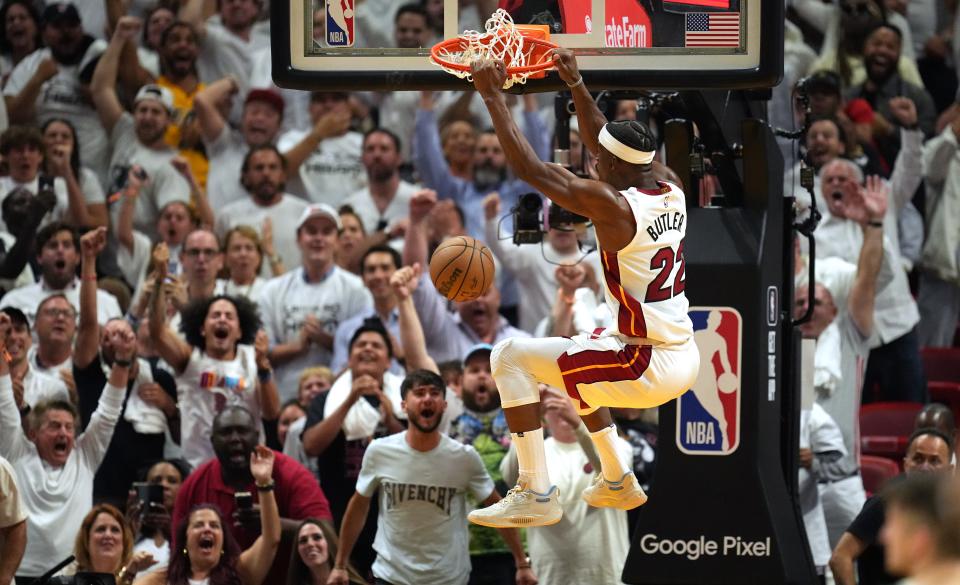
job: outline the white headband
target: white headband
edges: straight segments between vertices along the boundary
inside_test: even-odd
[[[655,151],[642,151],[626,145],[621,142],[612,135],[604,125],[599,134],[599,143],[618,158],[633,164],[649,164],[654,160]]]

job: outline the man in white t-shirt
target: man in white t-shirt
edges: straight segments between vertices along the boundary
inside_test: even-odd
[[[10,121],[15,124],[42,123],[52,118],[61,117],[71,121],[77,132],[77,144],[83,146],[79,151],[82,164],[94,170],[103,180],[106,176],[109,158],[109,148],[107,136],[97,119],[88,93],[94,64],[106,47],[106,43],[84,34],[80,16],[75,6],[60,1],[49,5],[43,13],[42,37],[45,45],[24,58],[11,73],[3,90]]]
[[[58,222],[54,222],[42,228],[36,236],[37,259],[41,272],[41,280],[32,285],[15,289],[9,292],[0,299],[0,307],[11,306],[21,310],[27,317],[32,326],[36,323],[38,309],[45,298],[62,293],[74,308],[73,318],[79,309],[79,280],[76,275],[76,270],[79,263],[79,236],[74,228]],[[121,317],[122,313],[116,298],[108,292],[97,289],[98,320],[102,324],[112,318]]]
[[[243,200],[245,194],[240,181],[242,162],[249,149],[275,143],[283,120],[284,112],[284,100],[275,90],[264,88],[253,89],[246,95],[238,129],[232,129],[220,109],[221,103],[240,90],[235,78],[227,77],[205,87],[194,97],[194,108],[209,162],[207,185],[207,198],[212,209],[217,210],[234,201]]]
[[[32,339],[30,327],[25,315],[18,309],[11,307],[4,307],[0,311],[10,317],[11,327],[6,343],[6,347],[11,359],[9,365],[13,387],[18,408],[23,416],[37,403],[44,400],[60,400],[67,401],[71,399],[68,388],[60,378],[37,372],[33,368],[28,357],[28,352],[32,345]]]
[[[440,433],[438,429],[446,407],[446,385],[436,373],[418,369],[406,377],[401,386],[402,405],[409,422],[408,430],[375,440],[366,448],[355,490],[341,524],[340,543],[333,571],[328,582],[335,585],[346,585],[349,577],[344,569],[356,542],[356,537],[367,518],[372,498],[377,494],[379,509],[377,532],[373,546],[378,555],[372,569],[376,580],[391,583],[430,583],[434,585],[464,585],[469,581],[471,568],[468,546],[466,495],[468,491],[479,501],[489,506],[501,499],[477,451]],[[517,567],[516,580],[517,585],[531,585],[537,582],[528,562],[517,529],[501,529],[501,533],[509,545]]]
[[[0,585],[9,585],[13,583],[14,574],[22,559],[27,542],[26,512],[22,504],[15,476],[15,472],[6,459],[0,456]]]
[[[347,92],[335,92],[317,91],[311,93],[309,108],[310,117],[313,127],[309,130],[291,130],[281,135],[277,145],[288,161],[287,173],[291,178],[288,191],[311,201],[325,203],[337,208],[348,195],[366,185],[366,176],[361,159],[363,137],[360,133],[350,130],[351,115]],[[363,226],[370,232],[373,226]]]
[[[6,362],[0,359],[0,456],[6,457],[14,468],[27,514],[28,541],[25,555],[17,571],[18,578],[36,578],[70,553],[84,517],[93,503],[92,499],[94,474],[102,461],[120,414],[132,357],[136,346],[135,336],[130,331],[126,337],[116,339],[116,359],[104,390],[84,433],[77,437],[76,430],[80,422],[76,409],[71,403],[58,401],[37,403],[31,418],[30,438],[23,432],[14,397],[13,387]],[[10,322],[8,315],[0,314],[0,349],[9,332]]]
[[[300,372],[306,367],[330,364],[335,331],[339,323],[373,306],[372,298],[360,278],[336,266],[334,259],[338,231],[340,227],[339,215],[326,204],[312,204],[304,210],[296,227],[297,241],[300,251],[301,267],[269,281],[264,287],[258,300],[265,329],[269,335],[271,346],[271,361],[277,369],[277,383],[283,401],[295,397]]]
[[[298,220],[308,205],[303,200],[282,192],[286,179],[284,159],[275,146],[267,144],[252,148],[245,157],[241,169],[241,184],[249,195],[218,210],[216,230],[221,239],[233,228],[239,225],[250,226],[262,235],[262,225],[267,218],[271,220],[275,256],[262,263],[261,275],[268,278],[273,275],[270,266],[282,263],[289,270],[299,266],[299,250],[297,242],[297,230]]]
[[[156,236],[155,227],[160,211],[169,203],[176,200],[190,202],[190,186],[170,162],[178,152],[166,144],[164,136],[172,120],[173,98],[169,89],[153,84],[142,86],[134,98],[134,108],[132,116],[123,109],[115,89],[119,59],[125,43],[136,36],[138,28],[128,25],[118,27],[94,74],[92,94],[99,118],[110,139],[112,154],[110,161],[110,178],[109,193],[123,193],[130,168],[138,164],[145,173],[145,182],[139,191],[134,219],[134,227],[152,238]],[[114,206],[112,219],[116,224],[120,206]]]
[[[419,189],[414,185],[400,179],[399,169],[402,162],[400,139],[392,132],[384,128],[377,128],[364,135],[361,159],[367,175],[367,186],[349,195],[344,202],[352,207],[368,232],[383,230],[407,218],[411,199]]]
[[[244,95],[249,88],[248,82],[253,66],[253,55],[259,50],[270,47],[270,21],[258,22],[262,0],[234,0],[218,2],[218,14],[204,21],[206,0],[189,0],[181,5],[179,18],[191,24],[197,32],[200,43],[200,51],[197,61],[197,67],[202,82],[209,84],[230,74],[241,83],[241,90]]]

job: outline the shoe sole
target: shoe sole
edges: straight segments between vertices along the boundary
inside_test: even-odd
[[[642,491],[635,491],[628,494],[624,494],[619,497],[601,497],[591,498],[586,494],[582,494],[582,499],[588,504],[594,507],[603,508],[610,508],[622,510],[631,510],[645,504],[649,497]]]
[[[548,526],[558,523],[562,518],[562,509],[555,516],[551,515],[547,516],[537,515],[516,515],[496,519],[499,521],[492,521],[495,519],[476,518],[468,515],[468,519],[471,523],[492,528],[524,528],[540,526]]]

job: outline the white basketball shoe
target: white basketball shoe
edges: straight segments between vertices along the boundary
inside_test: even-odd
[[[624,510],[629,510],[645,504],[648,498],[633,472],[629,471],[618,481],[612,482],[605,479],[601,473],[597,475],[592,485],[584,490],[581,498],[593,507],[606,507]]]
[[[535,492],[527,488],[525,484],[519,483],[498,502],[486,508],[475,510],[468,515],[469,521],[476,524],[493,528],[520,528],[551,525],[557,523],[562,517],[563,512],[559,502],[559,489],[553,485],[548,492],[544,493]]]

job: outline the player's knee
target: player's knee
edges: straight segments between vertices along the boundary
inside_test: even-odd
[[[492,350],[490,357],[491,372],[494,377],[512,367],[516,367],[515,358],[516,352],[515,339],[511,338],[507,338],[497,343]]]

